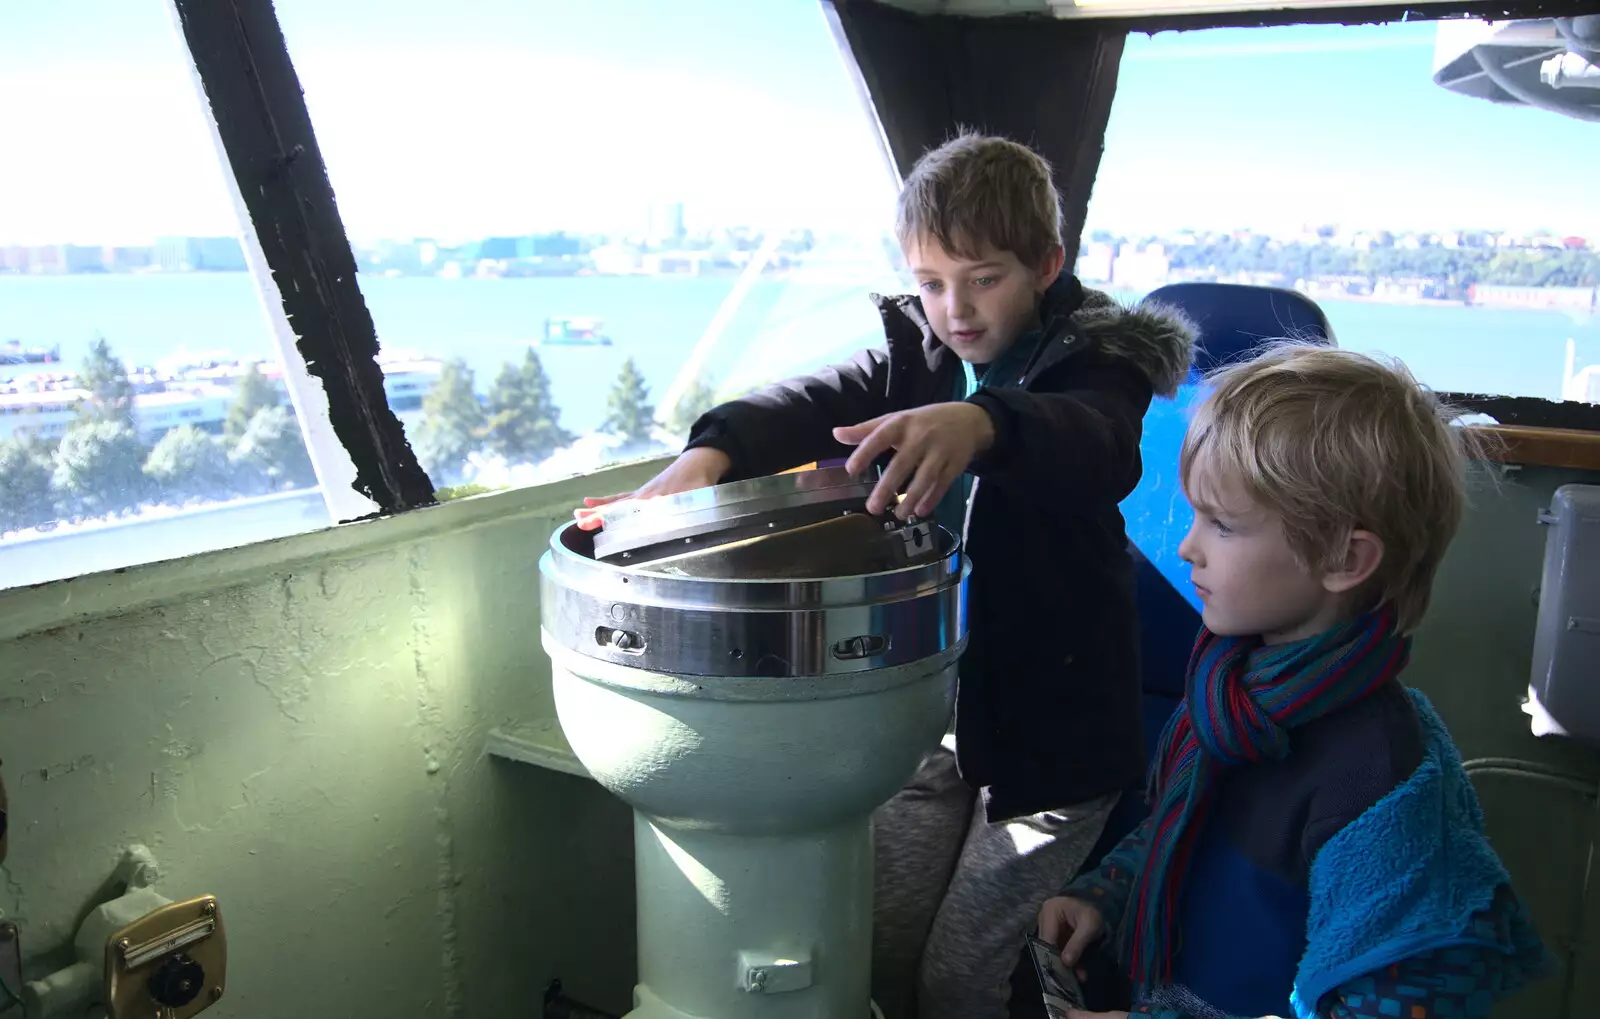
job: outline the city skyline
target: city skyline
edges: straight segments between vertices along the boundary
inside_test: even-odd
[[[312,0],[277,0],[349,235],[358,246],[407,237],[454,241],[496,235],[623,233],[663,202],[684,201],[692,229],[738,225],[876,233],[892,219],[893,180],[819,8],[812,0],[752,4],[712,0],[672,7],[620,0],[582,5],[485,0],[441,23],[426,3],[355,0],[331,9]],[[1567,194],[1545,184],[1550,167],[1600,164],[1600,132],[1588,123],[1452,95],[1430,82],[1434,25],[1419,23],[1370,27],[1308,26],[1129,37],[1087,228],[1138,234],[1194,229],[1287,231],[1307,221],[1389,230],[1500,229],[1600,236],[1600,196]],[[0,8],[0,88],[29,99],[0,109],[0,132],[51,159],[14,158],[0,165],[0,244],[131,244],[166,235],[214,236],[238,233],[229,189],[164,0],[84,0],[68,12],[45,0],[14,0]]]
[[[1520,231],[1461,225],[1441,230],[1408,230],[1379,227],[1349,228],[1337,223],[1306,223],[1273,232],[1244,225],[1217,229],[1168,228],[1153,233],[1085,228],[1080,243],[1080,255],[1102,242],[1120,245],[1180,244],[1227,238],[1258,237],[1275,244],[1324,244],[1334,247],[1444,247],[1559,248],[1586,252],[1600,246],[1600,239],[1554,230]],[[745,247],[754,247],[752,227],[736,224],[693,233],[680,228],[667,235],[648,227],[617,234],[556,229],[529,233],[502,231],[483,236],[445,240],[435,237],[388,237],[351,243],[356,256],[379,255],[391,247],[428,245],[451,257],[472,248],[504,247],[510,242],[564,239],[576,245],[636,244],[654,250],[695,250],[718,239],[739,238]],[[208,269],[245,269],[235,236],[203,237],[172,235],[137,244],[86,243],[55,241],[32,245],[0,244],[0,271],[19,271],[7,262],[12,253],[58,250],[103,253],[110,269],[114,257],[138,253],[154,255],[149,264],[175,270],[183,260]],[[542,257],[485,253],[484,258]],[[798,226],[787,231],[796,237],[809,231]],[[127,268],[142,268],[146,263],[131,263]]]

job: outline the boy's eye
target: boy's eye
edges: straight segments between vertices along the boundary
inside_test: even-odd
[[[933,280],[926,280],[921,282],[920,286],[924,291],[935,292],[942,286],[939,281]]]
[[[997,281],[996,277],[990,276],[978,277],[974,282],[978,287],[987,287],[992,285]]]
[[[1218,533],[1224,535],[1232,534],[1233,530],[1227,524],[1216,518],[1211,518],[1211,523]]]

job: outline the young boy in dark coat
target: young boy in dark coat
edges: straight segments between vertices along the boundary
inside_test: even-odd
[[[905,515],[932,516],[964,537],[974,566],[969,593],[969,645],[961,661],[954,736],[926,758],[909,786],[878,814],[874,994],[889,1019],[930,1018],[1003,1019],[1018,944],[1039,906],[1082,865],[1120,791],[1137,781],[1143,766],[1132,571],[1119,503],[1139,480],[1141,421],[1153,394],[1170,394],[1188,371],[1194,332],[1181,317],[1150,306],[1125,310],[1063,270],[1059,198],[1046,162],[1021,144],[966,134],[927,154],[912,171],[899,198],[897,229],[918,293],[878,300],[887,342],[841,365],[774,385],[711,410],[696,423],[680,458],[631,498],[665,495],[846,456],[856,472],[892,453],[868,508]],[[610,499],[594,499],[578,515],[593,527]]]

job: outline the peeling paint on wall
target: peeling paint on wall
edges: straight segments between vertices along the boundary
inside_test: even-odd
[[[11,849],[0,882],[0,915],[20,923],[30,979],[60,954],[127,844],[149,844],[162,861],[166,895],[217,894],[229,918],[231,1015],[282,1015],[317,1001],[316,1014],[445,1017],[524,1013],[556,975],[577,995],[618,1012],[626,1010],[632,979],[631,825],[626,808],[586,780],[487,760],[481,748],[488,729],[515,719],[549,717],[548,666],[538,645],[537,558],[565,511],[485,514],[482,504],[454,503],[425,513],[469,517],[471,526],[429,530],[400,518],[359,526],[405,536],[331,558],[296,562],[298,546],[327,540],[318,534],[273,544],[292,567],[261,566],[261,548],[218,553],[149,570],[207,570],[216,579],[185,594],[0,641],[0,742],[11,787]],[[69,605],[69,582],[5,595],[22,613]],[[129,593],[149,590],[148,570],[129,570]],[[516,508],[535,496],[525,492],[489,497]],[[620,488],[644,480],[644,469],[606,484]],[[242,576],[225,568],[229,560],[254,562]],[[560,501],[575,503],[582,489],[569,484]]]

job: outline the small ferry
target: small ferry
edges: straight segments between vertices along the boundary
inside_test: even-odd
[[[544,319],[543,335],[536,341],[535,346],[610,347],[614,341],[603,332],[603,324],[599,319],[574,317],[554,317]]]
[[[10,339],[0,344],[0,365],[43,364],[59,363],[61,358],[59,345],[49,348],[38,347],[24,348],[19,340]]]

